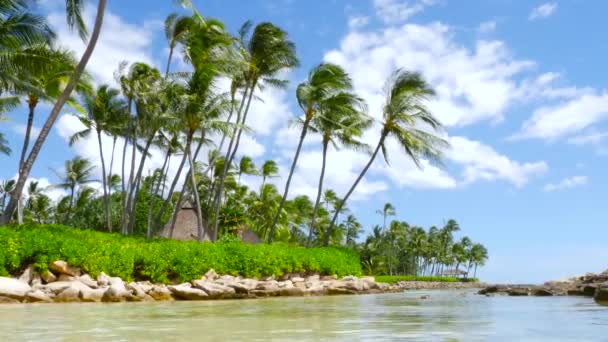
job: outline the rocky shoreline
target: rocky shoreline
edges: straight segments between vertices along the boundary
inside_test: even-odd
[[[582,296],[594,298],[597,303],[608,304],[608,270],[599,274],[589,273],[583,276],[575,277],[563,280],[546,282],[542,285],[491,285],[484,288],[477,293],[481,295],[494,296],[498,295],[517,296]]]
[[[253,279],[217,274],[214,270],[210,270],[199,279],[186,283],[172,285],[154,284],[147,281],[132,282],[128,283],[117,277],[110,277],[103,273],[94,279],[89,274],[83,274],[78,268],[70,267],[65,261],[56,261],[48,265],[50,272],[40,275],[35,272],[33,266],[28,267],[19,278],[0,277],[0,303],[102,302],[150,301],[233,299],[287,296],[305,296],[359,294],[397,292],[405,289],[400,285],[391,285],[375,282],[374,277],[360,277],[349,276],[339,279],[333,276],[289,274],[279,278],[269,277],[261,279]]]

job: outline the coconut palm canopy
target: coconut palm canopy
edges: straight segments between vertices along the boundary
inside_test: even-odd
[[[15,179],[6,179],[0,188],[1,223],[61,223],[69,226],[138,235],[207,241],[240,238],[257,243],[281,243],[306,246],[341,245],[359,252],[367,273],[379,274],[441,275],[453,269],[470,275],[489,258],[486,248],[466,237],[456,237],[461,227],[452,219],[441,228],[424,229],[401,221],[398,208],[389,202],[368,209],[382,217],[373,228],[360,222],[360,208],[351,207],[351,195],[355,194],[375,167],[391,167],[391,158],[405,158],[414,168],[443,168],[444,154],[450,147],[439,114],[429,104],[437,94],[423,72],[395,68],[376,92],[382,96],[381,108],[370,107],[347,68],[339,63],[324,62],[315,64],[303,79],[295,83],[291,73],[299,72],[301,52],[294,37],[281,24],[247,21],[235,30],[184,1],[185,8],[167,12],[164,29],[167,54],[161,64],[155,66],[148,61],[117,60],[110,74],[87,69],[104,26],[105,0],[98,1],[94,23],[85,25],[82,1],[65,1],[65,25],[86,42],[86,52],[80,56],[56,44],[57,35],[29,1],[0,1],[1,96],[0,111],[2,119],[26,106],[24,138],[19,141],[0,135],[0,153],[20,155],[14,166]],[[30,175],[35,165],[42,165],[48,136],[63,111],[69,113],[60,120],[73,120],[73,127],[60,130],[74,150],[89,152],[69,158],[60,169],[53,164],[53,184],[44,187]],[[294,131],[279,132],[260,118],[260,106],[278,94],[289,94],[299,110],[284,120]],[[290,152],[275,158],[252,152],[253,139],[286,134],[281,150]],[[359,159],[356,170],[339,176],[343,185],[336,190],[335,160],[344,160],[345,154]],[[301,169],[314,179],[311,194],[302,191]],[[52,106],[50,111],[39,110],[42,103]],[[321,153],[318,160],[309,157],[312,151]]]

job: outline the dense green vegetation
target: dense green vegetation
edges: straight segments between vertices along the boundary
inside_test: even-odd
[[[351,250],[339,247],[297,248],[278,244],[272,245],[251,245],[228,239],[224,239],[214,243],[183,242],[165,239],[147,239],[139,237],[130,237],[87,230],[79,230],[57,225],[33,225],[15,227],[0,227],[0,275],[17,274],[29,264],[34,264],[39,272],[46,272],[48,263],[55,260],[65,260],[71,265],[79,267],[94,276],[101,272],[127,280],[146,279],[156,282],[188,281],[199,277],[213,267],[220,274],[242,275],[246,277],[277,276],[294,272],[316,272],[323,274],[343,276],[352,274],[359,275],[361,271],[358,255]]]
[[[388,283],[391,284],[395,284],[401,281],[408,281],[431,282],[476,282],[479,280],[475,278],[468,278],[466,279],[454,277],[440,276],[417,276],[410,275],[406,276],[375,276],[375,280],[378,282]]]
[[[97,84],[85,70],[103,25],[106,0],[99,0],[95,24],[90,32],[82,20],[83,0],[66,0],[66,20],[89,45],[79,61],[72,52],[57,48],[54,34],[30,0],[1,0],[0,11],[0,124],[8,113],[23,111],[28,120],[23,141],[9,143],[0,132],[0,154],[11,154],[11,146],[20,146],[20,157],[14,168],[17,177],[0,182],[0,224],[25,224],[34,231],[12,230],[10,234],[27,237],[40,253],[77,252],[65,256],[94,273],[109,265],[126,277],[145,276],[166,282],[164,277],[188,277],[208,266],[227,273],[242,272],[246,275],[278,273],[301,269],[340,273],[361,273],[360,268],[343,265],[339,255],[319,249],[307,253],[299,247],[342,246],[359,252],[364,274],[438,276],[454,271],[466,277],[486,262],[488,250],[465,237],[455,243],[453,233],[459,229],[454,220],[442,227],[425,229],[400,221],[387,221],[397,211],[387,204],[381,211],[383,222],[361,243],[363,227],[347,202],[374,162],[388,161],[387,144],[396,144],[417,167],[430,163],[440,166],[443,152],[448,147],[442,125],[426,105],[436,94],[422,74],[396,69],[386,81],[383,106],[370,116],[365,100],[358,95],[349,74],[339,65],[324,62],[312,68],[305,80],[296,86],[294,95],[300,114],[290,120],[301,130],[289,170],[284,170],[273,160],[257,160],[239,151],[243,135],[256,134],[247,124],[251,105],[267,87],[287,88],[286,73],[299,66],[296,45],[285,30],[269,22],[243,24],[239,31],[232,34],[219,19],[202,17],[189,0],[178,1],[187,9],[186,15],[170,14],[164,23],[169,55],[163,70],[140,62],[116,65],[116,86]],[[88,138],[95,140],[100,163],[77,156],[66,161],[63,170],[55,170],[55,183],[46,189],[30,179],[30,172],[55,122],[65,106],[83,125],[69,140],[70,146]],[[152,239],[169,223],[172,236],[179,211],[187,202],[195,208],[198,240],[223,241],[248,228],[263,240],[280,246],[255,247],[221,243],[216,247],[154,240],[144,244],[142,237]],[[325,185],[326,160],[343,147],[368,154],[369,159],[343,196]],[[322,155],[315,199],[301,195],[289,198],[290,185],[305,141],[315,138]],[[131,238],[83,232],[84,241],[105,241],[113,250],[102,252],[83,254],[76,245],[78,233],[61,229],[52,232],[30,224],[50,224],[120,233]],[[180,266],[188,257],[171,260],[184,269],[169,270],[163,259],[166,246],[182,246],[179,253],[201,254],[213,259],[188,266]],[[28,259],[44,258],[43,254],[30,255],[29,248],[21,248],[22,258],[3,251],[7,271],[14,271]],[[54,105],[39,133],[32,126],[41,101]],[[179,50],[184,57],[184,69],[174,70],[174,52]],[[274,256],[264,268],[258,264],[266,251]],[[63,197],[52,200],[50,190],[63,190]],[[68,238],[58,250],[56,233]],[[337,270],[325,265],[334,254]],[[253,253],[254,266],[241,256]],[[225,265],[243,261],[243,269]],[[152,167],[152,156],[162,159]],[[369,145],[366,137],[378,137]]]

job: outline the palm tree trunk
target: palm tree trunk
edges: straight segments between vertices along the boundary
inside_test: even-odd
[[[102,142],[101,131],[97,129],[97,137],[100,157],[102,168],[102,183],[104,195],[104,201],[106,221],[106,227],[109,232],[112,232],[111,220],[110,215],[110,204],[108,195],[107,190],[107,181],[105,163],[102,146]]]
[[[299,141],[286,183],[283,195],[277,211],[274,217],[273,222],[271,226],[268,238],[268,243],[272,243],[273,235],[279,218],[287,198],[289,188],[291,181],[301,150],[304,140],[305,139],[310,121],[306,120],[303,125]]]
[[[66,224],[68,223],[73,205],[73,201],[75,189],[75,187],[73,184],[70,188],[70,198],[69,202],[68,209],[64,218],[64,222],[62,223]]]
[[[230,164],[238,148],[238,143],[240,140],[240,136],[242,132],[242,128],[239,128],[239,123],[242,119],[242,125],[244,125],[254,91],[256,86],[257,80],[253,80],[251,87],[246,86],[237,115],[236,123],[224,161],[224,165],[222,175],[220,178],[214,204],[215,208],[215,215],[213,219],[213,225],[211,241],[216,241],[219,222],[219,214],[221,205],[225,179],[227,175]],[[247,106],[243,115],[242,113],[243,107],[247,98]],[[249,97],[247,95],[249,91]],[[235,152],[232,152],[233,148]]]
[[[312,237],[314,233],[315,226],[315,222],[322,194],[323,184],[325,172],[326,164],[326,160],[328,145],[328,140],[324,138],[323,141],[323,145],[322,164],[321,173],[319,178],[318,191],[315,204],[313,211],[308,239],[307,243],[307,247],[311,247]]]
[[[174,47],[172,46],[171,45],[167,62],[165,75],[165,79],[167,78],[170,70],[170,67],[174,50]]]
[[[128,138],[126,137],[125,136],[124,141],[122,155],[121,179],[122,201],[121,205],[123,206],[125,205],[126,197],[126,179],[125,175],[126,159],[126,155],[128,143]]]
[[[23,169],[26,155],[29,146],[31,131],[33,126],[33,122],[35,114],[35,108],[37,104],[37,99],[33,96],[29,96],[28,106],[29,108],[28,117],[24,141],[20,157],[19,166],[19,173],[21,173]],[[18,223],[19,225],[23,224],[23,200],[20,196],[18,203],[17,211]]]
[[[136,207],[138,200],[138,195],[140,190],[141,182],[143,175],[143,171],[149,150],[156,134],[156,131],[151,134],[151,135],[147,141],[140,160],[138,171],[134,180],[135,185],[131,190],[131,195],[132,201],[129,225],[129,233],[133,234],[133,230],[135,223],[136,218],[135,215],[136,211]]]
[[[190,144],[188,144],[187,154],[188,156],[190,167],[190,178],[192,186],[192,190],[196,206],[197,220],[198,241],[201,242],[203,241],[203,232],[201,207],[200,203],[200,199],[197,187],[195,176],[195,167],[191,152]]]
[[[372,155],[370,159],[350,189],[347,193],[343,200],[338,203],[338,207],[333,217],[329,227],[325,235],[324,244],[326,247],[329,243],[329,239],[331,235],[334,226],[340,211],[361,180],[369,169],[373,163],[375,159],[383,144],[386,137],[386,132],[382,131],[380,139],[377,146]]]
[[[128,234],[128,221],[132,200],[132,191],[134,188],[134,181],[135,171],[137,138],[135,133],[133,130],[131,140],[132,146],[131,165],[130,169],[129,178],[127,182],[126,193],[126,200],[123,207],[123,211],[121,223],[121,230],[123,234]]]
[[[99,0],[97,10],[94,26],[89,42],[79,62],[60,96],[58,98],[45,123],[41,129],[40,133],[28,157],[19,173],[19,177],[14,190],[11,194],[11,198],[7,207],[0,219],[0,225],[4,225],[8,223],[13,212],[18,202],[22,195],[25,183],[48,135],[64,105],[67,101],[80,78],[94,50],[100,34],[107,0]]]
[[[167,166],[171,155],[170,150],[168,150],[165,159],[161,168],[161,173],[158,180],[156,187],[154,187],[156,179],[155,175],[152,181],[151,190],[151,194],[152,198],[150,202],[148,211],[147,220],[147,230],[146,234],[147,238],[151,238],[151,227],[153,212],[154,205],[156,204],[156,199],[158,195],[158,192],[163,182],[165,170]]]

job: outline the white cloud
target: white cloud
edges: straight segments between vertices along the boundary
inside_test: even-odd
[[[546,18],[554,14],[557,9],[557,3],[551,2],[549,3],[545,3],[533,9],[529,16],[529,20],[534,20]]]
[[[349,29],[354,30],[362,28],[366,26],[369,22],[369,17],[365,16],[351,16],[348,21],[348,25]]]
[[[568,139],[567,142],[574,145],[597,145],[599,144],[608,137],[608,132],[589,132],[574,136]]]
[[[497,24],[496,21],[485,21],[487,22],[483,22],[479,25],[478,30],[481,33],[489,33],[495,31],[496,29]]]
[[[11,122],[11,127],[14,132],[20,134],[20,135],[25,136],[27,126],[26,124],[13,122],[12,124]],[[30,139],[32,140],[36,138],[38,136],[40,132],[40,128],[36,127],[37,126],[32,126],[30,135]]]
[[[393,24],[405,21],[405,20],[422,11],[427,7],[434,4],[436,0],[418,0],[414,1],[396,0],[374,0],[374,6],[378,17],[387,24]]]
[[[556,105],[549,105],[541,107],[534,111],[532,117],[523,123],[521,130],[514,138],[535,138],[554,139],[572,134],[583,130],[607,118],[608,116],[608,93],[583,93],[583,94],[569,100]]]
[[[574,177],[565,178],[557,183],[550,183],[544,186],[544,191],[549,192],[558,191],[586,185],[588,182],[588,177],[584,176],[572,176]]]
[[[114,73],[118,68],[119,64],[124,61],[131,62],[142,62],[153,65],[155,64],[152,55],[152,41],[154,31],[159,29],[157,21],[149,21],[138,25],[125,22],[122,18],[106,10],[101,33],[93,54],[87,66],[87,70],[93,75],[96,82],[101,83],[115,84]],[[76,33],[71,31],[67,26],[65,18],[65,13],[53,11],[48,17],[48,21],[58,35],[58,41],[59,45],[69,49],[75,51],[78,57],[83,53],[86,46]],[[91,7],[87,6],[85,10],[85,18],[87,23],[92,23],[95,10]]]
[[[473,141],[466,138],[456,136],[449,139],[452,148],[447,153],[447,158],[463,167],[462,176],[464,185],[479,181],[490,181],[501,180],[506,181],[519,188],[527,184],[532,177],[544,174],[548,169],[548,165],[543,161],[521,163],[510,159],[506,156],[500,154],[492,148],[477,141]]]

